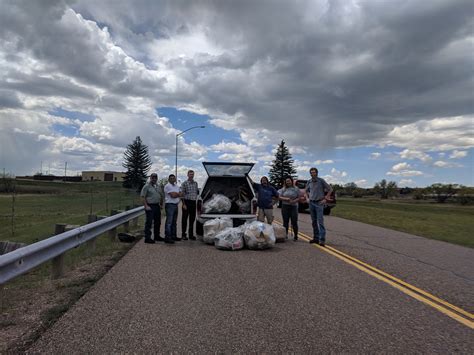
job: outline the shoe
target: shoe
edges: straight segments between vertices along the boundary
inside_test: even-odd
[[[170,244],[174,244],[175,243],[174,240],[167,238],[165,238],[164,241],[165,243]]]
[[[194,236],[190,236],[189,239],[192,240],[196,240],[196,237]]]
[[[177,237],[173,237],[172,240],[177,241],[181,241],[182,239]]]
[[[154,240],[150,239],[145,239],[144,242],[148,244],[153,244],[156,242]]]
[[[157,242],[163,242],[164,240],[164,238],[159,236],[155,238],[154,241]]]
[[[182,240],[188,240],[187,236],[185,235],[183,235],[181,239]]]
[[[299,240],[298,239],[298,237],[296,236],[292,239],[295,241]]]
[[[322,241],[318,244],[323,247],[325,246],[325,242],[323,241]]]
[[[311,244],[315,244],[319,245],[320,244],[319,240],[315,239],[311,239],[309,243]]]

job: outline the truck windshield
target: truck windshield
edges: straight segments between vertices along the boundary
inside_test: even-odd
[[[243,176],[248,173],[249,173],[252,168],[254,164],[252,163],[215,163],[203,162],[204,167],[209,176]]]

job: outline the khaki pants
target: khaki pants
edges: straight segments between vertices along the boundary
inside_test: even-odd
[[[265,222],[265,216],[268,224],[272,224],[274,218],[273,213],[273,209],[264,209],[260,208],[259,207],[258,212],[257,220],[261,222]]]

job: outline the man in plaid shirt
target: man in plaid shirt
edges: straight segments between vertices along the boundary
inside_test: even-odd
[[[189,227],[188,234],[190,240],[196,240],[196,237],[194,235],[194,224],[196,216],[196,202],[198,194],[198,185],[196,181],[194,181],[194,170],[189,170],[187,174],[188,179],[182,183],[180,190],[182,197],[182,240],[187,240],[188,238],[186,234],[188,218],[189,220]]]

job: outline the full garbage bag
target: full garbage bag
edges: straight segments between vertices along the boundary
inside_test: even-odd
[[[217,219],[212,219],[205,222],[203,226],[203,241],[207,244],[214,244],[214,239],[215,235],[226,228],[231,228],[233,225],[232,219],[228,218],[215,218]]]
[[[217,249],[226,250],[239,250],[244,247],[243,232],[243,227],[237,227],[235,228],[226,228],[218,233],[214,238],[215,242],[214,244]]]
[[[276,240],[277,243],[281,242],[285,242],[287,238],[286,231],[285,227],[279,224],[272,224]]]
[[[212,197],[203,204],[203,209],[204,213],[227,213],[231,208],[232,204],[231,200],[227,197],[221,194],[214,194]]]
[[[242,227],[244,231],[244,239],[246,244],[249,249],[265,249],[273,247],[276,241],[275,235],[272,226],[268,224],[262,222],[256,221],[252,221],[254,222],[244,224]]]

